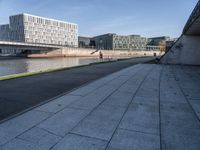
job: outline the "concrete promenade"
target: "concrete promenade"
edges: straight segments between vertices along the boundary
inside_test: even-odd
[[[38,107],[12,119],[0,124],[0,150],[44,150],[48,149],[57,150],[152,150],[200,150],[200,67],[174,66],[147,64],[138,64],[114,73],[102,78]]]

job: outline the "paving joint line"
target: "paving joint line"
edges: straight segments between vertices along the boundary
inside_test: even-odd
[[[158,100],[159,112],[159,129],[160,143],[160,150],[162,150],[163,145],[162,144],[162,129],[161,114],[161,81],[163,73],[164,68],[162,65],[162,67],[159,78],[159,96]]]
[[[108,140],[103,139],[95,137],[83,135],[81,134],[70,132],[67,134],[71,134],[83,137],[88,137],[86,138],[94,139],[106,142],[108,142]]]
[[[127,131],[140,133],[150,135],[154,135],[159,136],[159,134],[154,133],[144,132],[137,130],[127,129],[120,127],[118,129]]]

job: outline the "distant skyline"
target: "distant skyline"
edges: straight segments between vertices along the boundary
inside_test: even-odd
[[[40,16],[71,22],[79,24],[79,36],[93,36],[108,33],[115,33],[124,35],[137,34],[147,37],[163,36],[178,37],[180,36],[183,28],[198,0],[153,0],[149,1],[145,0],[41,0],[30,0],[26,1],[20,0],[0,0],[0,24],[4,24],[9,22],[8,16],[21,13],[27,13]]]

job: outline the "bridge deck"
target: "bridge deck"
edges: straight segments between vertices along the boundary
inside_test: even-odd
[[[30,47],[45,48],[52,48],[57,49],[65,47],[64,46],[45,44],[30,43],[21,42],[7,41],[0,41],[0,46],[9,46],[10,47],[14,46],[23,47]]]
[[[5,122],[0,125],[0,144],[2,149],[55,149],[64,150],[68,149],[73,150],[93,150],[97,149],[122,150],[159,150],[162,146],[162,150],[186,150],[190,149],[195,150],[200,150],[200,75],[200,67],[175,66],[155,65],[140,64],[125,69],[107,76],[69,93],[21,115]]]

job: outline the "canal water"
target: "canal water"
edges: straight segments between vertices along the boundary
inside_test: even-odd
[[[99,62],[100,60],[97,58],[88,58],[72,57],[68,58],[66,57],[63,57],[59,58],[18,58],[11,58],[7,59],[3,58],[0,58],[0,76],[3,76],[17,74],[21,73],[32,72],[50,69],[55,69],[59,68],[76,66],[83,65],[95,62]]]

